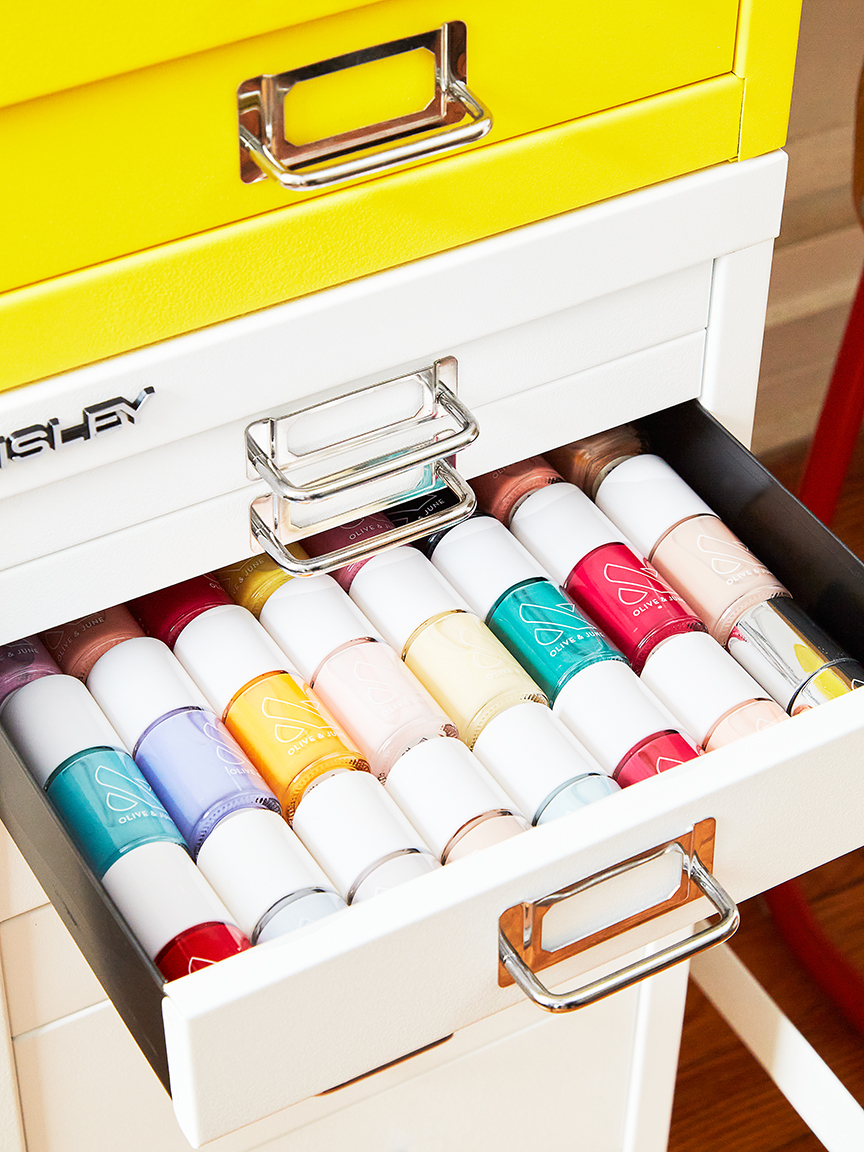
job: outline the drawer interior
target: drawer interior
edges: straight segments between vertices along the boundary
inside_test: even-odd
[[[277,941],[165,986],[50,811],[43,795],[5,740],[0,748],[0,816],[157,1074],[172,1091],[184,1131],[204,1140],[313,1095],[519,1002],[519,992],[497,986],[496,920],[505,907],[546,894],[677,834],[699,818],[717,819],[717,876],[740,899],[847,850],[864,839],[864,814],[838,810],[833,800],[860,771],[859,743],[864,711],[857,693],[615,795],[599,805],[526,834],[359,906],[301,939]],[[864,566],[815,520],[698,404],[691,401],[644,419],[654,446],[776,572],[816,620],[859,660],[864,656]],[[694,911],[686,909],[552,969],[552,983],[568,980],[691,922]],[[235,1085],[258,1077],[254,1092],[237,1093]],[[779,817],[774,811],[781,790],[786,798]]]

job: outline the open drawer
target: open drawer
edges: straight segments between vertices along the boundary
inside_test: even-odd
[[[517,1003],[522,994],[499,977],[498,920],[508,908],[546,896],[673,839],[700,822],[714,822],[713,871],[734,899],[742,899],[864,842],[864,806],[859,793],[864,697],[855,693],[638,785],[584,810],[399,888],[320,924],[314,932],[277,941],[164,986],[63,834],[40,792],[8,746],[3,747],[0,811],[11,833],[157,1072],[169,1082],[178,1118],[187,1136],[195,1145],[351,1079]],[[769,563],[806,609],[856,657],[864,656],[864,568],[753,460],[749,453],[693,401],[648,419],[653,444],[709,500],[727,523]],[[550,983],[573,982],[586,972],[687,926],[709,910],[702,902],[682,906],[556,965],[545,978]],[[618,892],[616,911],[581,910],[577,902],[557,930],[562,939],[601,929],[668,894],[669,875],[640,880],[636,870],[629,890]]]

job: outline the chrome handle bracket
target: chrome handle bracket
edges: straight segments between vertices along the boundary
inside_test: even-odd
[[[308,575],[331,571],[390,547],[406,543],[456,523],[470,515],[477,504],[472,490],[449,461],[454,453],[470,444],[479,434],[478,422],[457,396],[457,362],[447,356],[418,371],[358,389],[336,398],[256,421],[246,428],[246,451],[250,477],[263,479],[271,493],[252,502],[250,517],[253,542],[294,575]],[[443,485],[455,494],[457,502],[428,517],[318,557],[302,557],[290,549],[306,537],[363,516],[379,512],[419,492]]]
[[[710,872],[713,861],[715,821],[707,818],[681,836],[530,904],[519,904],[505,911],[499,921],[499,985],[506,986],[516,983],[529,999],[545,1010],[553,1013],[574,1011],[665,970],[695,954],[728,939],[738,927],[739,915],[736,905]],[[545,912],[563,900],[673,852],[681,856],[681,882],[677,891],[665,900],[618,923],[553,951],[546,951],[542,945],[542,923]],[[703,896],[708,898],[719,919],[662,949],[568,992],[554,993],[539,980],[536,972],[602,942]]]
[[[427,159],[477,141],[491,131],[492,116],[466,85],[466,27],[462,21],[452,21],[428,32],[377,45],[278,74],[258,76],[243,82],[238,89],[238,104],[241,178],[246,184],[270,177],[287,190],[303,192],[336,185],[361,176],[377,174],[416,160]],[[285,101],[293,87],[302,82],[417,49],[427,49],[435,58],[435,91],[425,109],[304,144],[293,144],[286,138]]]

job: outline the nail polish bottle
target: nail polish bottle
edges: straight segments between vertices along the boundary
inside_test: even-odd
[[[725,646],[735,623],[746,610],[775,597],[790,595],[780,582],[727,527],[665,461],[654,455],[639,455],[623,462],[605,477],[597,491],[597,503],[697,613],[717,641]]]
[[[549,579],[541,566],[503,525],[489,516],[476,516],[433,539],[432,562],[546,692],[554,712],[611,774],[631,775],[619,757],[609,760],[608,707],[599,712],[583,705],[583,693],[594,695],[587,681],[597,678],[609,695],[609,704],[617,709],[619,730],[638,717],[639,728],[630,731],[631,741],[620,751],[626,756],[634,745],[641,744],[643,761],[656,741],[665,759],[669,759],[670,741],[678,746],[678,758],[683,761],[699,754],[695,743],[684,733],[672,734],[675,727],[624,660],[595,627],[583,618]]]
[[[606,430],[544,453],[549,464],[560,474],[563,479],[579,488],[593,500],[600,484],[613,469],[631,457],[646,452],[645,440],[634,426],[626,424]]]
[[[527,824],[509,797],[500,793],[474,754],[460,740],[435,738],[414,747],[395,764],[387,779],[386,789],[419,832],[437,859],[446,865],[525,831]]]
[[[350,521],[305,539],[304,545],[309,555],[315,557],[339,550],[381,534],[392,529],[394,525],[387,515],[379,513]],[[350,590],[353,579],[368,561],[368,558],[350,563],[332,572],[331,575],[346,592]]]
[[[253,944],[272,939],[345,906],[282,818],[279,803],[168,648],[156,638],[139,637],[113,647],[95,663],[86,685],[132,754],[134,760],[176,824],[199,867]]]
[[[324,777],[306,792],[294,816],[294,830],[328,875],[347,904],[364,902],[398,885],[437,869],[441,865],[403,813],[374,776],[367,772],[341,772]]]
[[[374,630],[345,592],[329,576],[321,575],[285,584],[270,597],[261,614],[261,622],[286,652],[316,695],[368,758],[372,769],[442,863],[524,829],[510,801],[495,794],[487,784],[485,771],[459,740],[452,739],[455,751],[440,739],[459,737],[455,726],[387,643],[369,634]]]
[[[217,582],[213,581],[221,601],[193,616],[185,610],[191,591],[180,584],[176,602],[170,597],[171,588],[133,602],[131,606],[150,632],[173,636],[173,652],[278,799],[290,823],[305,789],[323,774],[343,768],[366,770],[369,764],[354,750],[349,749],[297,680],[286,657],[249,611],[232,603]],[[188,621],[179,629],[173,622],[175,605],[183,606]]]
[[[523,703],[503,712],[487,725],[474,744],[474,754],[530,821],[532,825],[541,825],[570,814],[620,790],[620,785],[611,779],[600,765],[546,706],[538,703]]]
[[[686,727],[707,752],[787,719],[786,713],[765,691],[712,637],[705,633],[690,633],[685,635],[672,637],[656,647],[648,658],[642,673],[642,680]]]
[[[277,588],[291,580],[292,576],[267,555],[258,555],[237,563],[225,566],[212,574],[232,601],[249,610],[256,618],[260,618],[260,613],[267,600]]]
[[[51,656],[66,675],[74,676],[84,682],[96,661],[113,646],[135,637],[142,637],[144,633],[124,605],[116,605],[68,622],[41,634],[41,638]]]
[[[259,617],[264,627],[285,652],[318,699],[352,739],[369,762],[372,771],[383,783],[401,755],[423,741],[441,736],[458,737],[457,728],[387,643],[382,642],[354,603],[330,576],[322,575],[283,583],[267,600]]]
[[[177,638],[188,624],[202,614],[217,607],[234,603],[215,578],[209,574],[203,574],[129,601],[126,606],[147,634],[161,640],[173,650]]]
[[[817,626],[791,597],[777,597],[751,607],[738,618],[730,634],[727,646],[730,653],[771,695],[790,715],[815,707],[864,686],[864,668]]]
[[[175,636],[174,651],[207,700],[280,801],[285,818],[345,898],[378,891],[427,872],[437,864],[403,816],[392,826],[397,809],[368,769],[368,762],[347,746],[330,721],[302,688],[284,654],[248,610],[232,603],[217,583],[219,602],[194,616],[187,609],[197,590],[181,587],[175,601],[171,589],[163,590],[153,602],[147,596],[133,602],[135,613],[150,629]],[[322,855],[322,847],[347,822],[353,824],[349,853],[343,858],[343,879],[355,864],[363,874],[341,883]],[[311,797],[316,796],[314,813],[297,823],[298,816]],[[174,625],[176,607],[182,608],[186,623],[180,631]],[[368,783],[354,784],[354,777],[364,777]],[[338,855],[339,846],[333,844],[329,851]],[[216,600],[216,591],[210,588],[208,596]]]
[[[541,456],[534,456],[472,479],[471,485],[477,497],[479,506],[485,511],[507,525],[513,512],[532,493],[545,486],[562,482],[562,476]]]
[[[15,690],[34,680],[46,675],[58,674],[59,670],[45,647],[37,636],[30,636],[0,645],[0,703]]]
[[[663,459],[645,454],[626,461],[609,474],[598,489],[598,502],[627,531],[632,525],[637,541],[649,549],[654,563],[700,615],[711,633],[790,714],[848,693],[864,681],[864,668],[812,621],[777,580]]]
[[[564,482],[540,488],[525,497],[510,515],[510,528],[575,603],[591,618],[629,661],[638,675],[653,647],[669,636],[705,628],[680,597],[642,557],[637,555],[621,538],[621,533],[577,488]]]
[[[386,515],[388,520],[397,527],[429,518],[435,514],[454,507],[459,502],[459,496],[449,488],[442,484],[440,487],[411,498],[397,505],[388,507]]]
[[[400,547],[372,557],[354,577],[350,596],[456,724],[461,738],[470,748],[487,723],[505,709],[526,701],[547,702],[544,694],[499,641],[438,574],[430,562],[416,548]]]
[[[76,678],[50,674],[19,689],[5,700],[0,715],[3,727],[59,815],[70,836],[166,980],[172,980],[249,948],[249,942],[189,857],[178,830],[88,692]]]

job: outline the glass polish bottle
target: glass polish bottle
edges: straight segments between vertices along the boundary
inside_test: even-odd
[[[658,568],[700,615],[711,633],[791,715],[850,692],[864,682],[864,668],[825,633],[791,598],[785,588],[666,462],[652,454],[629,459],[611,472],[598,489],[598,504],[644,546]]]
[[[233,603],[215,579],[200,602],[203,610],[193,615],[188,606],[197,590],[188,588],[192,581],[137,599],[131,606],[151,635],[172,636],[175,655],[278,799],[289,823],[305,789],[323,774],[343,768],[367,770],[368,764],[354,749],[350,750],[298,681],[286,657],[249,611]],[[182,628],[176,625],[177,608],[183,612]]]
[[[86,685],[131,752],[134,760],[176,824],[199,867],[253,944],[277,937],[345,906],[282,818],[279,803],[224,726],[210,710],[197,688],[167,646],[154,638],[140,636],[109,649],[93,666]]]
[[[0,645],[0,704],[11,693],[34,680],[46,675],[58,674],[59,670],[56,664],[41,641],[37,636],[30,636]]]
[[[735,623],[747,609],[778,596],[789,596],[788,591],[668,464],[656,455],[644,454],[622,462],[604,478],[597,490],[596,504],[625,533],[702,619],[713,637],[725,646]]]
[[[563,479],[579,488],[594,500],[598,487],[611,471],[626,460],[646,452],[646,443],[640,432],[632,425],[627,424],[614,427],[544,453],[549,464],[560,474]]]
[[[317,696],[367,757],[373,770],[442,863],[519,832],[524,828],[510,801],[491,789],[484,769],[458,740],[457,728],[387,643],[369,634],[375,631],[346,593],[329,576],[323,575],[285,583],[270,597],[261,614],[261,622],[284,649]],[[454,748],[441,739],[450,737]]]
[[[221,602],[190,618],[187,608],[194,591],[183,587],[175,602],[168,588],[159,593],[157,603],[144,597],[134,602],[135,611],[146,626],[175,636],[174,651],[210,704],[279,799],[286,819],[349,903],[426,873],[438,864],[374,777],[360,754],[347,747],[333,725],[301,687],[285,655],[248,610],[231,603],[223,589],[216,585]],[[183,606],[186,619],[180,632],[172,627],[175,605]],[[298,821],[312,796],[316,801],[308,815]],[[217,597],[213,588],[207,588],[199,601]],[[339,863],[339,876],[330,869],[330,860]],[[330,842],[342,835],[343,843]]]
[[[260,619],[261,612],[268,599],[279,587],[292,579],[292,575],[282,568],[268,556],[260,554],[247,559],[224,567],[212,573],[232,601],[249,610],[255,617]]]
[[[98,659],[113,646],[135,637],[141,637],[145,634],[124,605],[116,605],[73,620],[42,633],[41,638],[47,649],[64,674],[73,676],[85,683],[90,671]]]
[[[382,534],[392,529],[395,525],[385,514],[379,513],[352,520],[305,539],[304,544],[309,555],[315,557],[339,550]],[[349,591],[354,578],[367,562],[369,557],[348,564],[332,572],[332,576],[345,591]]]
[[[696,743],[666,714],[619,653],[612,648],[600,632],[580,615],[548,577],[541,566],[500,522],[488,516],[475,517],[430,540],[433,563],[483,619],[545,691],[555,713],[615,778],[628,784],[638,764],[640,777],[654,750],[664,763],[676,758],[682,762],[698,755]],[[585,696],[596,702],[595,682],[603,686],[606,708],[586,707]],[[633,765],[628,765],[631,752],[638,744],[639,752]],[[628,733],[623,750],[616,734]]]
[[[510,528],[575,603],[598,625],[639,674],[652,648],[670,636],[692,631],[705,631],[705,627],[679,596],[644,559],[636,554],[622,539],[622,534],[580,490],[564,482],[536,490],[511,513]]]
[[[63,675],[48,675],[25,686],[7,698],[0,710],[0,723],[57,812],[72,839],[165,979],[172,980],[246,949],[250,944],[189,856],[179,832],[84,685],[79,680]]]
[[[269,597],[261,612],[261,623],[287,655],[316,696],[368,759],[372,771],[383,783],[399,757],[420,742],[441,736],[458,737],[454,724],[388,644],[384,643],[348,596],[330,576],[320,575],[284,583]]]
[[[532,493],[545,486],[561,482],[562,478],[542,456],[535,456],[490,472],[471,480],[471,485],[477,497],[478,505],[486,512],[507,525],[514,510]]]
[[[544,694],[505,648],[417,549],[401,546],[369,559],[355,575],[351,584],[351,596],[457,726],[461,738],[470,748],[488,722],[507,708],[528,701],[547,702]]]
[[[707,752],[787,719],[786,713],[744,669],[708,633],[690,633],[669,638],[653,650],[643,669],[642,680],[693,735]]]

